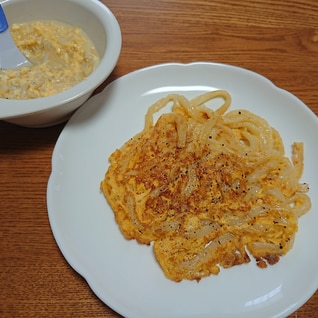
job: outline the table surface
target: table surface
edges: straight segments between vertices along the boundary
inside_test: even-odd
[[[109,82],[132,71],[157,63],[207,61],[231,64],[252,70],[261,74],[273,81],[276,85],[289,91],[298,97],[318,115],[318,2],[314,0],[228,0],[222,1],[200,0],[102,0],[116,16],[121,26],[123,41],[122,51],[117,65],[110,77],[97,91],[101,91]],[[56,244],[49,225],[46,203],[46,188],[51,169],[51,155],[57,139],[65,124],[49,128],[33,129],[20,127],[0,121],[0,317],[120,317],[97,298],[88,286],[85,280],[68,265]],[[318,291],[308,302],[289,317],[316,318],[318,311]]]

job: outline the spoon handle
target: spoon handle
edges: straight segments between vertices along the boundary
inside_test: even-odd
[[[5,31],[8,27],[8,25],[6,17],[1,5],[0,3],[0,33]]]

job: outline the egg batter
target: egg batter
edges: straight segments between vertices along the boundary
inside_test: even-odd
[[[86,34],[81,28],[53,20],[47,21],[35,21],[19,24],[13,24],[10,29],[12,37],[18,47],[33,65],[13,70],[0,70],[0,98],[13,99],[31,99],[49,96],[66,90],[70,88],[83,80],[93,72],[100,60],[99,54],[92,42]]]

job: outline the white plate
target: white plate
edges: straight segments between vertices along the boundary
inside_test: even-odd
[[[212,317],[225,318],[284,317],[298,309],[313,295],[318,286],[318,253],[316,245],[318,234],[316,227],[318,223],[317,205],[318,179],[318,167],[316,163],[318,152],[316,141],[318,130],[318,121],[314,113],[293,95],[273,85],[270,81],[255,73],[233,66],[208,63],[164,64],[133,72],[111,83],[103,92],[89,100],[70,120],[60,135],[53,153],[52,172],[48,183],[47,200],[50,223],[57,243],[70,265],[85,278],[96,295],[109,306],[125,317],[138,318],[188,318],[201,318]],[[305,141],[305,169],[302,180],[311,184],[312,210],[301,218],[294,247],[279,263],[266,269],[260,269],[252,263],[224,270],[218,275],[202,279],[199,283],[190,281],[176,283],[167,279],[156,262],[151,247],[138,245],[135,241],[126,241],[120,233],[112,212],[99,188],[100,183],[108,167],[108,156],[128,139],[142,129],[147,108],[159,98],[171,92],[176,92],[191,97],[212,89],[224,89],[230,92],[233,100],[231,109],[240,108],[248,109],[265,118],[281,133],[286,147],[286,154],[290,157],[291,143],[295,141]]]

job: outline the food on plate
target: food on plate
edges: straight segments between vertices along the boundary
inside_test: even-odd
[[[53,20],[35,21],[18,24],[13,24],[10,29],[12,37],[18,47],[33,65],[27,66],[12,70],[0,70],[0,98],[13,99],[31,99],[49,96],[64,91],[82,81],[93,72],[100,60],[98,52],[92,42],[81,28],[77,27]]]
[[[292,146],[291,160],[285,155],[284,146],[279,132],[270,126],[266,120],[248,110],[240,109],[229,111],[231,98],[228,92],[219,90],[206,93],[189,100],[182,95],[172,94],[161,99],[150,107],[146,115],[144,129],[111,154],[109,159],[110,165],[101,184],[101,189],[114,212],[115,218],[125,238],[134,239],[143,244],[152,244],[156,258],[168,278],[177,282],[185,279],[198,281],[202,278],[213,274],[217,275],[221,267],[228,268],[249,262],[254,259],[258,267],[264,268],[275,263],[292,248],[295,235],[298,229],[298,218],[307,212],[311,206],[311,201],[307,193],[309,189],[308,185],[300,182],[304,164],[304,146],[302,142],[295,142]],[[165,112],[166,107],[172,108]]]

